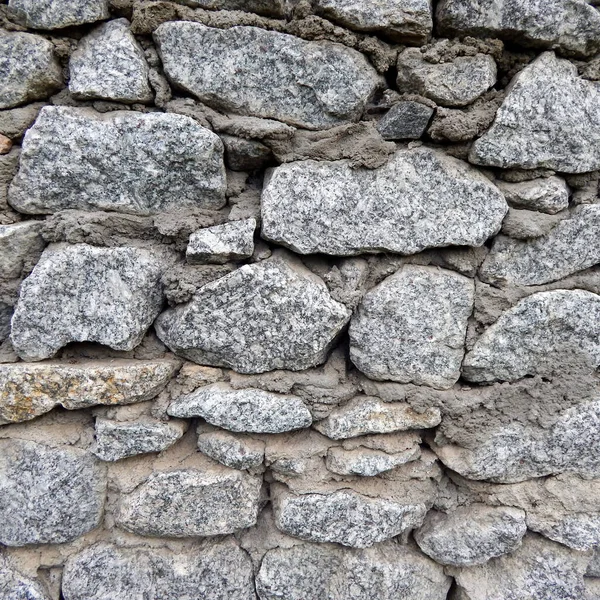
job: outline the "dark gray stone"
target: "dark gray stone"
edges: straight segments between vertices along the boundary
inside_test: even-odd
[[[393,106],[377,123],[377,129],[385,140],[418,139],[422,136],[425,131],[433,113],[434,109],[419,102],[411,101],[401,101]]]
[[[28,27],[36,29],[59,29],[65,27],[90,23],[109,18],[109,0],[9,0],[8,5],[13,14],[18,17],[21,22]]]
[[[271,149],[259,141],[253,140],[249,140],[225,134],[219,134],[225,148],[225,161],[228,167],[235,171],[247,171],[249,172],[261,169],[272,159],[272,154]]]

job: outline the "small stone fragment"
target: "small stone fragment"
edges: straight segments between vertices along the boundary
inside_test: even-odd
[[[423,135],[434,112],[432,108],[419,102],[411,101],[401,101],[393,106],[377,123],[377,129],[385,140],[418,139]]]
[[[416,459],[420,456],[420,448],[417,446],[398,453],[390,453],[380,450],[364,448],[349,450],[338,447],[333,447],[328,450],[326,461],[326,466],[331,472],[342,475],[357,475],[365,477],[374,476]]]
[[[38,221],[25,221],[11,225],[0,225],[0,279],[8,279],[17,278],[28,272],[39,259],[45,244],[40,232],[44,224]]]
[[[57,29],[94,22],[109,18],[109,0],[8,0],[9,8],[16,17],[27,27],[38,29]]]
[[[242,171],[251,172],[263,168],[272,157],[272,153],[270,148],[259,141],[253,140],[247,140],[242,138],[224,134],[219,134],[225,149],[225,160],[228,167],[234,171]]]
[[[0,112],[0,133],[13,141],[19,140],[23,136],[25,132],[34,122],[37,117],[39,112],[46,103],[38,102],[37,103],[29,104],[25,106],[4,110]]]
[[[0,597],[4,600],[51,600],[50,597],[38,582],[22,575],[16,570],[10,567],[7,560],[0,556]]]
[[[1,134],[0,135],[0,155],[4,155],[9,153],[13,145],[12,141],[7,137]]]
[[[245,436],[233,435],[224,431],[201,432],[198,437],[198,447],[201,452],[224,465],[233,468],[242,470],[258,466],[263,463],[265,451],[265,446],[263,442]]]
[[[564,219],[564,215],[556,214],[552,215],[526,210],[519,210],[510,208],[503,222],[502,229],[503,234],[513,239],[524,240],[528,240],[545,236],[551,233],[554,228]]]
[[[558,177],[552,176],[551,177],[538,179],[516,183],[511,183],[497,180],[496,184],[504,195],[508,203],[517,208],[537,211],[550,214],[555,214],[568,207],[569,203],[569,189],[564,180]]]
[[[251,257],[254,251],[254,233],[256,229],[256,221],[253,217],[202,229],[195,232],[190,236],[186,254],[187,263],[194,264],[206,262],[220,264],[233,260],[239,260]]]

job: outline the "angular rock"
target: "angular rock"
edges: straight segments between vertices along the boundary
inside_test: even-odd
[[[106,345],[117,350],[131,350],[138,345],[162,307],[161,266],[158,260],[146,250],[129,247],[113,248],[100,248],[82,244],[47,248],[32,273],[22,284],[18,303],[13,317],[11,338],[16,351],[22,359],[34,361],[51,357],[68,342],[91,341]]]
[[[219,134],[225,149],[225,160],[228,167],[234,171],[253,171],[261,169],[271,160],[272,156],[271,149],[267,146],[256,140],[247,140],[242,138],[223,134]]]
[[[187,262],[192,264],[205,262],[222,264],[232,260],[240,260],[252,256],[254,249],[254,234],[256,227],[256,222],[255,218],[249,218],[201,229],[191,234],[186,253]]]
[[[50,0],[8,0],[9,8],[12,12],[25,26],[36,29],[58,29],[66,27],[90,23],[109,18],[109,0],[61,0],[57,2]]]
[[[0,596],[5,600],[51,600],[51,598],[38,582],[22,575],[8,564],[8,561],[0,557]]]
[[[2,524],[0,531],[0,543],[9,546],[23,546],[33,544],[58,544],[73,540],[99,525],[102,517],[106,490],[106,475],[93,456],[84,450],[66,446],[54,448],[33,442],[3,438],[0,442],[0,520]]]
[[[508,203],[517,208],[523,209],[534,210],[550,214],[554,214],[568,207],[569,203],[569,189],[564,180],[558,177],[552,176],[547,178],[537,179],[516,183],[511,183],[497,180],[496,184],[504,195]]]
[[[168,412],[171,416],[183,418],[201,417],[213,425],[236,432],[263,433],[278,433],[308,427],[312,424],[311,414],[299,396],[285,395],[268,392],[258,389],[244,389],[236,390],[224,383],[216,383],[199,389],[190,394],[182,396],[169,405]]]
[[[397,82],[400,92],[418,93],[434,101],[440,105],[450,107],[460,107],[465,106],[473,102],[496,83],[496,63],[491,56],[482,54],[458,57],[450,62],[431,63],[426,60],[419,48],[407,48],[399,54],[397,66],[398,70]]]
[[[498,112],[493,126],[473,144],[469,157],[471,163],[506,168],[534,169],[542,167],[567,173],[581,173],[600,169],[600,87],[595,83],[578,78],[576,67],[568,61],[559,59],[551,52],[546,52],[520,72],[511,83],[510,90]]]
[[[472,314],[474,298],[474,285],[472,280],[454,272],[427,266],[406,265],[365,295],[350,324],[350,358],[357,368],[371,379],[396,381],[430,386],[443,389],[451,388],[459,379],[468,319]]]
[[[272,171],[262,194],[262,235],[267,239],[286,246],[301,254],[318,253],[345,255],[387,251],[409,254],[417,253],[426,248],[454,245],[480,246],[499,230],[507,208],[504,198],[499,191],[488,179],[468,165],[437,150],[421,147],[414,149],[398,150],[383,167],[372,170],[361,168],[353,169],[348,161],[324,162],[306,161],[282,165]]]
[[[159,338],[176,353],[200,364],[225,366],[241,373],[258,373],[278,369],[302,370],[325,362],[329,350],[349,319],[351,313],[346,307],[332,299],[323,281],[286,254],[276,254],[273,258],[256,264],[243,266],[235,271],[199,289],[191,302],[166,311],[156,320],[155,327]]]
[[[543,236],[551,235],[554,228],[564,220],[565,215],[558,214],[552,215],[526,210],[519,210],[510,208],[502,224],[502,233],[510,238],[520,240],[530,240],[539,238]],[[496,237],[495,242],[502,238]]]
[[[255,525],[258,513],[262,479],[250,476],[241,471],[222,468],[209,469],[188,469],[154,473],[132,492],[121,496],[117,517],[117,524],[130,532],[146,536],[169,537],[189,537],[222,535]]]
[[[38,221],[25,221],[11,225],[0,225],[0,279],[6,279],[17,278],[30,269],[38,260],[45,245],[41,235],[42,223]]]
[[[14,141],[19,140],[23,136],[25,132],[34,122],[37,117],[40,110],[45,105],[44,101],[31,104],[3,111],[0,114],[0,133]]]
[[[69,67],[70,73],[69,90],[76,98],[91,99],[98,98],[127,103],[148,102],[152,100],[152,94],[148,79],[149,69],[142,48],[130,31],[127,19],[116,19],[103,24],[82,39],[70,59]]]
[[[48,97],[63,85],[62,70],[54,54],[54,46],[48,41],[40,37],[27,33],[0,31],[0,109],[5,109]]]
[[[347,450],[337,447],[329,448],[326,459],[326,466],[331,472],[342,475],[374,476],[411,461],[419,457],[421,449],[417,446],[398,453],[390,453],[380,450],[364,448],[352,450]]]
[[[245,436],[233,435],[224,431],[201,432],[198,437],[198,449],[204,454],[226,466],[233,468],[242,470],[258,466],[263,463],[265,451],[265,446],[263,442]]]
[[[13,311],[13,307],[9,305],[4,302],[0,302],[0,343],[4,342],[8,338],[10,334],[11,322]],[[0,424],[4,424],[0,420]]]
[[[559,372],[567,357],[577,356],[582,365],[587,365],[592,369],[600,366],[600,296],[583,290],[557,290],[537,293],[523,299],[514,307],[506,312],[482,334],[465,358],[463,365],[463,376],[471,382],[515,381],[527,375],[547,375],[554,371]]]
[[[423,135],[434,112],[434,109],[422,103],[413,101],[401,101],[393,106],[377,123],[377,129],[385,140],[418,139]]]
[[[173,84],[196,96],[201,102],[218,109],[237,114],[276,119],[294,125],[311,129],[322,129],[349,122],[358,121],[368,100],[384,82],[362,54],[344,46],[326,41],[308,42],[289,35],[252,27],[237,27],[221,30],[190,22],[171,22],[162,24],[154,33],[166,74]]]

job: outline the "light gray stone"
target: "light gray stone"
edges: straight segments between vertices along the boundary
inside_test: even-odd
[[[596,82],[587,81],[578,77],[575,65],[565,60],[557,59],[553,52],[546,52],[520,72],[511,83],[508,94],[497,113],[493,126],[473,144],[469,157],[471,163],[506,168],[518,168],[531,169],[543,167],[568,173],[582,173],[600,169],[600,85]]]
[[[328,450],[326,458],[326,466],[331,472],[342,475],[357,475],[365,477],[374,476],[416,459],[420,456],[420,447],[416,446],[397,453],[391,453],[381,450],[362,448],[349,450],[339,447],[333,447]]]
[[[101,25],[81,40],[71,57],[69,65],[70,73],[69,90],[76,97],[86,99],[98,98],[128,103],[152,101],[152,94],[148,80],[149,69],[142,48],[130,31],[127,19],[116,19]]]
[[[502,194],[489,180],[464,162],[448,156],[437,150],[422,147],[414,149],[398,150],[385,165],[377,169],[352,168],[349,161],[319,162],[310,160],[282,165],[271,171],[262,195],[262,234],[264,238],[286,246],[301,254],[320,253],[339,255],[353,255],[369,252],[391,251],[406,254],[414,254],[427,248],[454,245],[480,246],[500,229],[507,206]]]
[[[251,257],[254,251],[254,234],[256,227],[256,222],[255,218],[249,218],[201,229],[191,234],[188,244],[186,254],[187,262],[192,264],[206,262],[222,264],[231,260],[238,260]]]
[[[162,24],[154,33],[166,74],[173,84],[193,94],[207,105],[233,113],[274,119],[309,129],[322,129],[359,120],[366,104],[383,81],[363,55],[342,45],[326,41],[308,42],[293,36],[252,27],[237,27],[221,30],[190,22],[172,22]]]
[[[0,596],[4,600],[52,600],[40,584],[36,581],[24,576],[15,569],[11,567],[7,560],[0,556]]]
[[[106,210],[144,215],[183,208],[220,208],[224,205],[226,185],[222,143],[216,134],[204,128],[191,118],[170,113],[143,114],[131,111],[118,111],[101,114],[87,108],[44,107],[35,124],[25,135],[19,170],[9,190],[9,203],[19,211],[28,214],[46,214],[65,209]]]
[[[13,14],[19,18],[21,22],[28,27],[36,29],[59,29],[65,27],[90,23],[109,18],[109,0],[9,0],[8,4]]]
[[[555,214],[568,207],[569,203],[569,189],[564,180],[556,176],[552,176],[547,178],[535,179],[527,181],[515,183],[500,181],[495,182],[504,196],[508,203],[517,208],[539,211],[544,213]]]
[[[329,350],[349,319],[351,313],[346,307],[332,299],[323,281],[287,254],[275,254],[273,258],[253,265],[245,265],[231,273],[199,289],[191,302],[166,311],[156,320],[155,327],[159,338],[176,353],[200,364],[229,367],[241,373],[258,373],[278,369],[302,370],[325,362]]]
[[[20,277],[24,271],[29,270],[38,260],[45,245],[41,235],[42,223],[38,221],[26,221],[10,225],[0,225],[0,279],[8,279]]]
[[[18,303],[13,316],[11,338],[16,351],[22,359],[35,361],[51,357],[68,342],[91,341],[106,345],[117,350],[131,350],[138,345],[162,307],[161,266],[158,260],[146,250],[125,247],[115,248],[100,248],[82,244],[47,248],[32,273],[22,284]]]
[[[211,431],[203,432],[199,429],[198,442],[198,449],[203,453],[222,464],[229,467],[242,470],[258,466],[263,463],[265,452],[265,445],[262,441],[253,439],[247,436],[233,435],[224,431]]]
[[[377,123],[377,129],[385,140],[418,139],[423,135],[433,114],[434,109],[422,103],[413,101],[401,101],[393,106]]]
[[[0,543],[9,546],[23,546],[33,544],[58,544],[73,540],[99,525],[102,517],[106,488],[106,475],[93,456],[84,450],[66,446],[54,448],[34,442],[3,438],[0,442],[0,520],[2,524],[0,531]]]
[[[539,238],[551,234],[553,229],[565,218],[566,214],[556,214],[552,215],[536,212],[538,211],[521,210],[510,208],[502,224],[502,233],[510,238],[520,240],[530,240]],[[499,239],[495,237],[495,242]]]
[[[472,280],[454,272],[435,267],[406,265],[365,295],[350,325],[350,358],[360,371],[375,380],[387,380],[431,386],[442,389],[450,388],[459,380],[468,320],[473,310],[474,285]]]
[[[62,70],[54,54],[54,47],[50,42],[38,36],[27,33],[0,31],[0,109],[5,109],[17,106],[24,103],[47,98],[63,85]]]

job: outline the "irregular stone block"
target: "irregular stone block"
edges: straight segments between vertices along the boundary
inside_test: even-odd
[[[109,18],[109,0],[62,0],[58,2],[51,0],[9,0],[8,4],[12,12],[25,26],[36,29],[58,29],[70,26],[79,25]]]
[[[48,97],[63,85],[62,70],[54,54],[54,46],[48,41],[38,36],[27,33],[0,31],[0,109],[5,109]]]
[[[170,113],[143,113],[118,111],[101,114],[86,108],[44,107],[35,124],[25,135],[19,170],[9,190],[9,203],[19,211],[28,214],[46,214],[65,209],[106,210],[144,215],[182,208],[220,208],[224,205],[226,185],[222,143],[217,135],[204,128],[191,118]]]
[[[198,449],[206,455],[224,465],[233,468],[242,470],[258,466],[263,463],[265,452],[265,444],[259,440],[255,440],[246,436],[234,435],[224,431],[211,431],[209,432],[200,432],[198,438]]]
[[[543,54],[519,73],[511,83],[509,92],[497,113],[493,126],[473,144],[469,157],[471,163],[506,168],[518,168],[531,169],[543,167],[567,173],[581,173],[600,169],[600,89],[595,83],[578,78],[576,67],[568,61],[557,59],[554,53],[548,52]]]
[[[497,180],[496,184],[504,195],[508,203],[517,208],[539,211],[545,213],[554,214],[568,207],[569,203],[569,189],[564,180],[558,177],[553,176],[547,178],[537,179],[516,183],[511,183]]]
[[[322,253],[343,256],[385,251],[413,254],[428,248],[453,245],[480,246],[499,230],[507,208],[503,195],[488,179],[465,163],[435,150],[421,147],[416,149],[398,150],[383,167],[372,170],[361,168],[353,169],[348,161],[325,162],[305,161],[282,165],[271,171],[262,195],[262,235],[267,239],[286,246],[301,254]]]
[[[77,48],[71,57],[69,65],[70,73],[69,90],[76,97],[86,99],[98,98],[128,103],[151,101],[153,96],[148,80],[149,69],[142,48],[130,31],[127,19],[116,19],[100,26],[79,41]]]
[[[93,456],[84,450],[67,446],[53,448],[34,442],[3,438],[0,442],[0,520],[2,524],[0,531],[0,543],[9,546],[24,546],[34,544],[57,544],[71,541],[98,526],[102,518],[106,489],[106,475]]]
[[[349,319],[350,311],[343,305],[332,299],[323,281],[294,259],[283,254],[276,254],[272,259],[251,265],[245,265],[230,274],[199,288],[191,302],[166,311],[156,320],[155,327],[159,338],[176,353],[200,364],[229,367],[241,373],[259,373],[277,369],[302,370],[325,362],[329,350]]]
[[[34,122],[37,117],[40,110],[45,105],[44,101],[31,104],[7,110],[3,110],[0,114],[0,133],[14,141],[19,140],[23,136],[25,132]]]
[[[219,134],[225,149],[225,160],[228,167],[234,171],[245,171],[250,172],[261,169],[271,160],[272,156],[271,149],[267,146],[256,140],[247,140],[242,138],[224,134]]]
[[[8,564],[8,561],[0,557],[0,596],[5,600],[51,600],[51,598],[38,582],[22,575]]]
[[[398,453],[390,453],[380,450],[365,448],[351,450],[347,450],[339,447],[333,447],[328,450],[326,461],[327,469],[336,474],[345,475],[374,476],[411,461],[419,457],[421,449],[417,446]]]
[[[407,383],[423,384],[442,389],[450,388],[459,380],[468,320],[473,310],[474,294],[474,285],[472,280],[454,272],[427,266],[406,265],[366,294],[350,324],[350,358],[360,371],[375,380],[389,380]]]
[[[42,223],[38,221],[26,221],[10,225],[0,225],[0,279],[7,279],[18,278],[36,263],[45,245],[41,235]]]
[[[252,256],[254,249],[254,234],[256,227],[256,222],[255,218],[249,218],[201,229],[191,234],[186,251],[186,261],[192,264],[206,262],[222,264],[232,260],[240,260]]]
[[[565,215],[558,214],[552,215],[526,210],[519,210],[510,208],[503,222],[501,231],[506,236],[513,239],[524,240],[530,240],[546,236],[551,234],[554,228],[564,220]],[[495,242],[501,238],[496,237]]]
[[[166,74],[173,84],[196,96],[202,102],[218,109],[237,114],[276,119],[294,125],[311,129],[322,129],[359,120],[366,104],[383,81],[363,55],[342,45],[326,41],[308,42],[289,35],[252,27],[233,27],[229,29],[215,29],[193,22],[171,22],[162,24],[154,33]]]
[[[396,104],[381,118],[377,124],[377,129],[385,140],[418,139],[423,135],[434,112],[434,109],[419,102],[411,101],[403,101]]]

